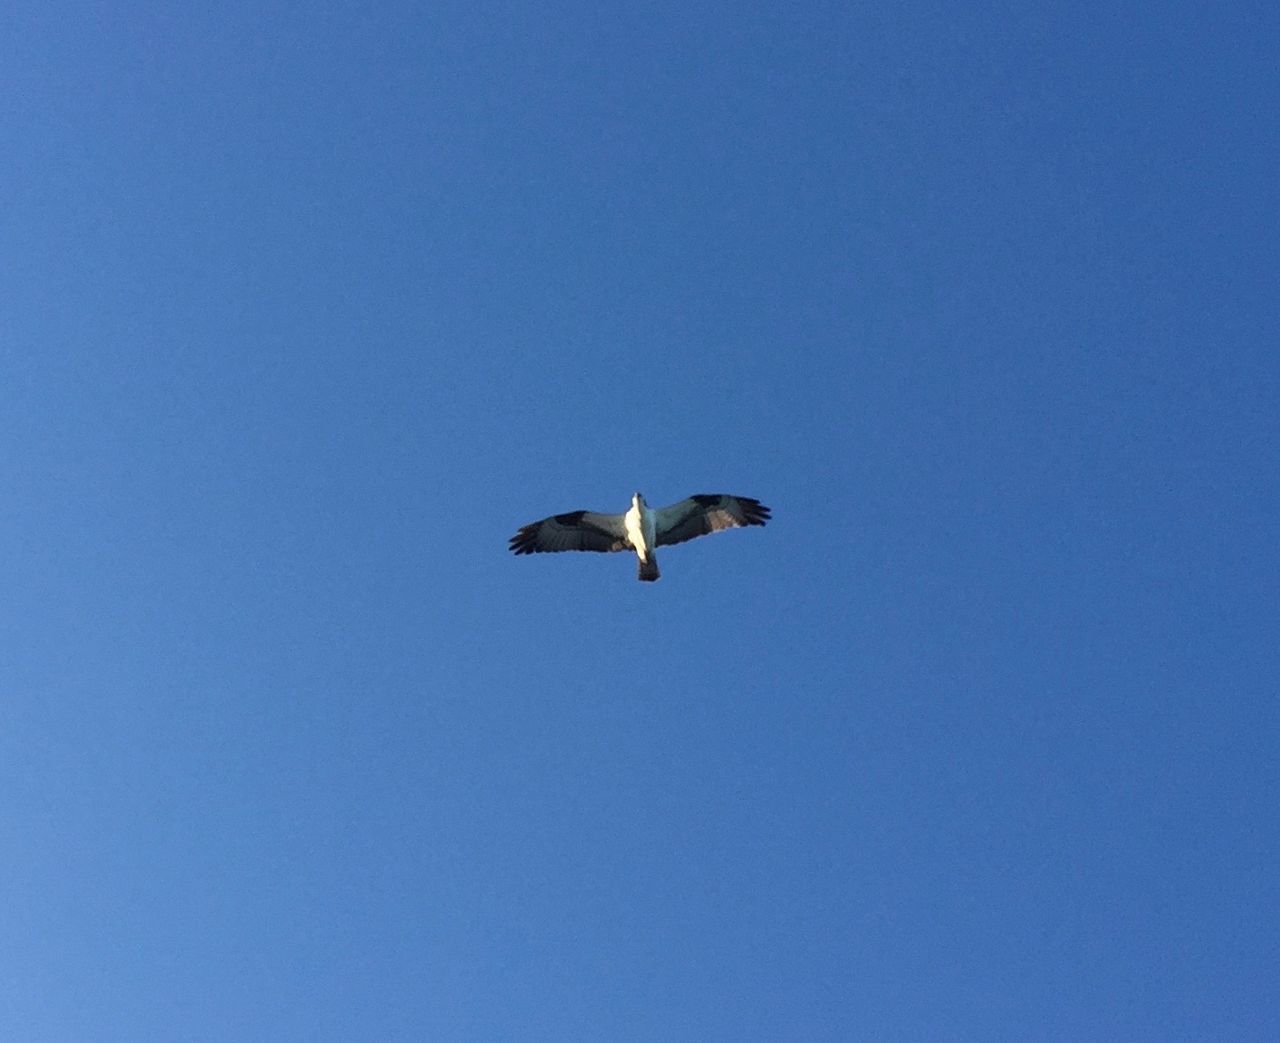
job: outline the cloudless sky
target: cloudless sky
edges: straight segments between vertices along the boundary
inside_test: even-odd
[[[1280,1038],[1280,654],[1277,63],[1280,21],[1272,4],[422,3],[18,3],[0,13],[0,1032],[4,1040],[1269,1040]],[[754,495],[774,509],[772,524],[664,550],[660,584],[639,584],[629,555],[510,556],[505,541],[520,524],[570,509],[622,511],[637,488],[658,505],[701,491]]]

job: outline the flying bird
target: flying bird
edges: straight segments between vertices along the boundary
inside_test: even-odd
[[[639,581],[656,581],[660,576],[656,556],[656,547],[677,544],[706,534],[743,526],[763,526],[770,518],[770,509],[755,499],[722,494],[695,495],[669,506],[654,510],[647,505],[641,493],[635,492],[630,510],[623,514],[604,514],[581,510],[560,514],[523,526],[510,540],[510,549],[517,555],[545,552],[578,551],[613,552],[631,549],[637,553]]]

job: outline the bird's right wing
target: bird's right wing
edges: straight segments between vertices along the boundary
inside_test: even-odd
[[[677,544],[707,534],[737,527],[766,525],[771,516],[770,508],[753,498],[719,494],[698,494],[656,512],[656,542],[658,546]]]
[[[625,532],[623,514],[603,514],[586,511],[575,511],[554,516],[521,527],[510,540],[510,549],[517,555],[544,552],[579,551],[611,552],[625,550],[631,546]]]

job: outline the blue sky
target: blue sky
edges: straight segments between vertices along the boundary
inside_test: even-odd
[[[1277,19],[1269,4],[1021,5],[498,4],[11,4],[0,17],[0,438],[0,786],[0,1038],[28,1040],[1273,1039],[1280,1035],[1277,474]],[[751,494],[774,508],[771,525],[665,550],[661,583],[640,585],[624,555],[509,556],[505,540],[522,523],[568,509],[622,510],[635,488],[660,505],[699,491]]]

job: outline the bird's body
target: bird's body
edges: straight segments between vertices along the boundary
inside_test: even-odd
[[[657,539],[655,514],[646,505],[641,494],[638,492],[633,495],[632,508],[624,515],[624,528],[631,545],[636,551],[639,564],[639,579],[647,581],[653,581],[659,578],[656,556]]]
[[[553,516],[522,527],[510,541],[510,548],[516,555],[575,550],[606,552],[634,550],[638,558],[639,579],[652,582],[660,577],[655,548],[687,541],[701,535],[736,527],[765,525],[770,517],[770,509],[754,499],[723,494],[699,494],[658,510],[650,509],[638,491],[633,497],[631,508],[623,514],[604,514],[586,511],[577,511]]]

